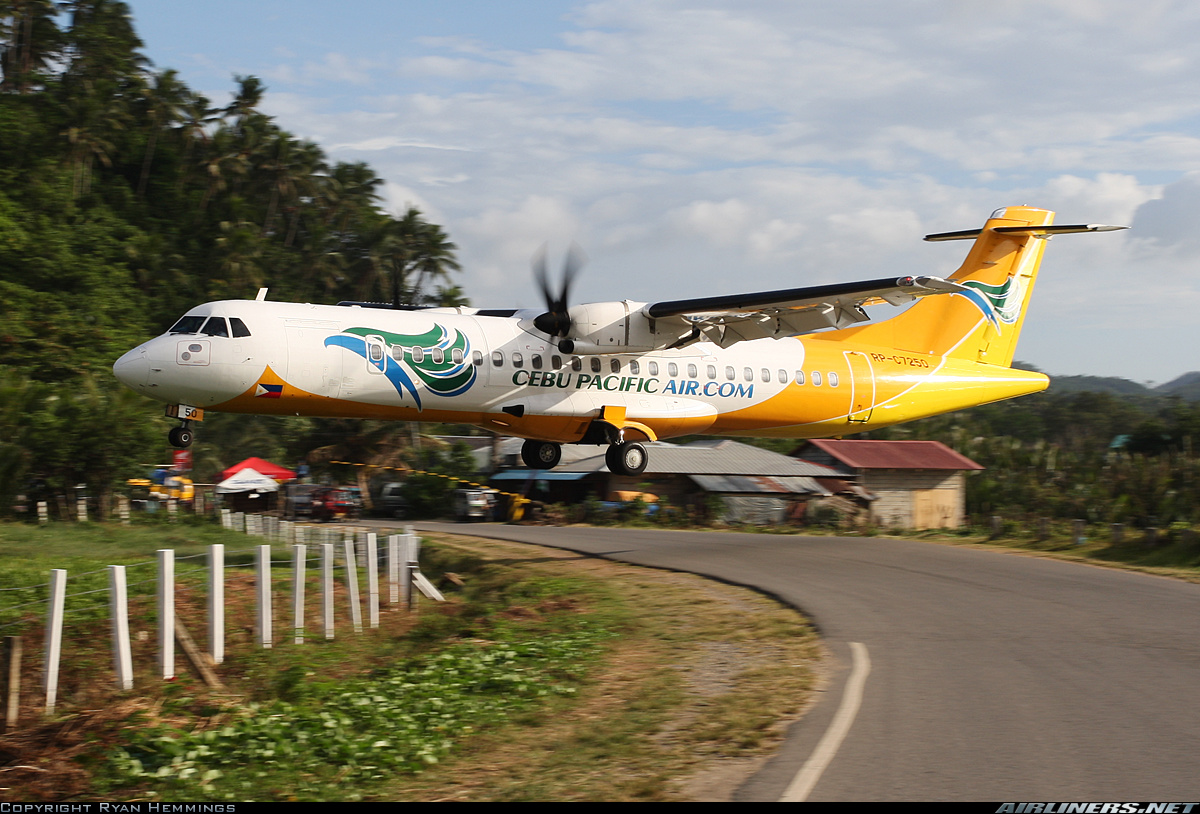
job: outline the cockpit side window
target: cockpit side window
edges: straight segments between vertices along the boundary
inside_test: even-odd
[[[194,334],[199,332],[200,328],[204,321],[205,317],[201,316],[184,316],[176,322],[169,332],[171,334]]]
[[[228,337],[229,333],[225,318],[214,316],[208,319],[201,332],[209,336]]]
[[[252,335],[244,323],[240,318],[230,317],[229,322],[233,337],[249,337]]]

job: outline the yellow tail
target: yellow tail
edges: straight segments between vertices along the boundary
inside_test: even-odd
[[[964,292],[923,298],[899,315],[885,321],[835,332],[839,340],[938,356],[943,356],[1010,367],[1045,247],[1045,238],[1055,230],[1038,230],[1051,225],[1055,213],[1023,206],[998,209],[980,230],[932,235],[925,239],[936,241],[976,238],[962,266],[949,279],[965,287]]]

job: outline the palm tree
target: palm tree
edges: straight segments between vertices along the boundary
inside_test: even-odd
[[[154,155],[160,133],[165,129],[183,120],[188,114],[186,106],[188,102],[185,86],[180,82],[176,70],[170,69],[155,76],[154,86],[145,88],[143,98],[149,133],[137,190],[138,197],[144,197]]]

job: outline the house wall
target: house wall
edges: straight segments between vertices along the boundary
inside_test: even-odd
[[[942,528],[958,528],[962,525],[965,509],[965,477],[962,471],[932,470],[860,470],[860,483],[879,498],[871,504],[871,520],[880,526],[917,529]]]

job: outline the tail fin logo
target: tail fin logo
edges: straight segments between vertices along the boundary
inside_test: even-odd
[[[971,290],[964,292],[956,292],[954,296],[962,296],[976,306],[998,332],[1002,323],[1008,325],[1015,324],[1019,318],[1024,297],[1025,285],[1016,277],[1010,277],[1003,284],[993,285],[974,280],[959,281],[961,285]]]

